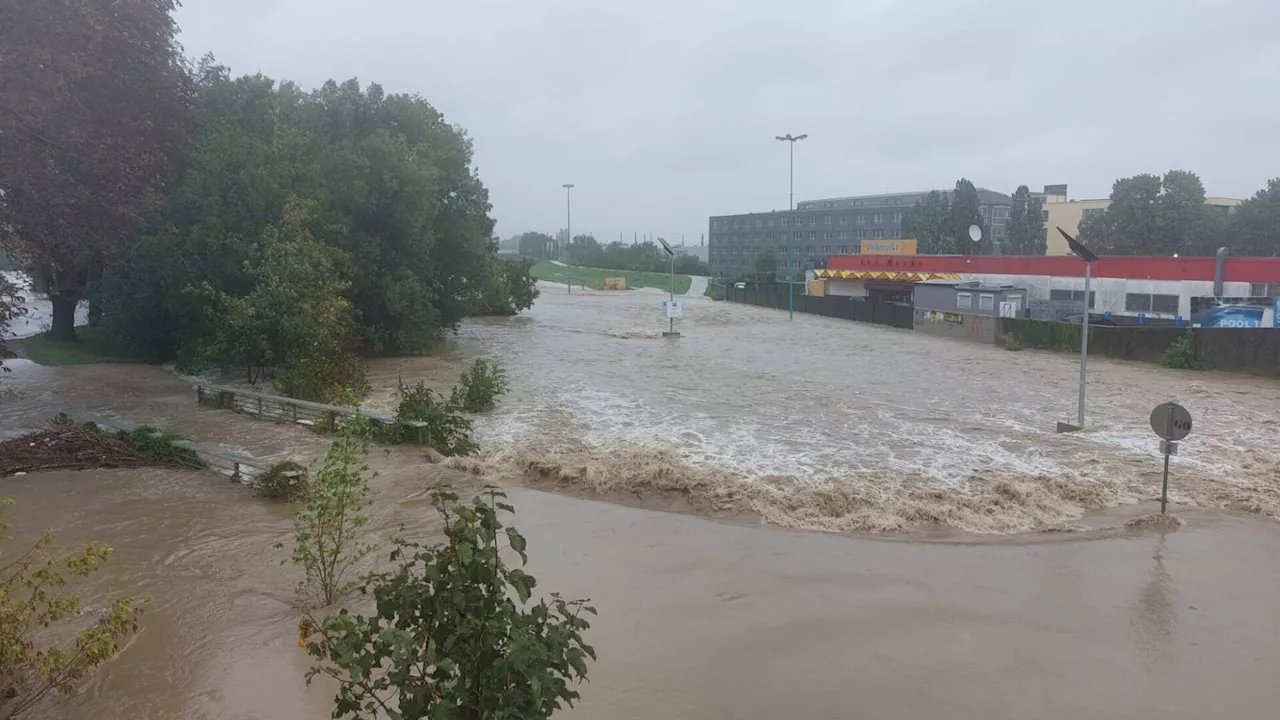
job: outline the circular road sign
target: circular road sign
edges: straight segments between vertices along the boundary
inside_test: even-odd
[[[1171,402],[1158,405],[1152,412],[1150,418],[1151,427],[1158,436],[1167,441],[1178,441],[1189,435],[1192,429],[1192,419],[1190,413],[1182,406]]]
[[[968,232],[970,239],[975,243],[981,242],[982,236],[982,230],[978,225],[974,224],[969,227]]]

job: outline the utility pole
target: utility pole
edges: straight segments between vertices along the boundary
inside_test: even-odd
[[[571,221],[571,191],[575,186],[571,183],[562,184],[566,191],[566,235],[565,244],[566,248],[572,242]]]
[[[784,136],[776,136],[777,140],[789,143],[790,156],[789,165],[789,202],[788,207],[791,229],[788,234],[794,233],[795,224],[794,187],[794,151],[795,143],[808,137],[806,133],[795,136],[788,134]],[[794,312],[794,267],[789,267],[787,273],[789,292],[789,320],[793,320]],[[792,255],[794,247],[792,243],[793,238],[788,238],[788,256]]]

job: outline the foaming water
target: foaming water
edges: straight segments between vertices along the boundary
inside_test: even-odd
[[[1159,444],[1146,423],[1151,407],[1166,400],[1180,401],[1196,416],[1196,430],[1173,461],[1174,497],[1187,504],[1279,514],[1280,426],[1272,416],[1280,388],[1274,380],[1215,374],[1196,374],[1101,359],[1091,363],[1088,430],[1067,436],[1053,432],[1056,421],[1074,416],[1076,365],[1072,356],[1032,352],[1019,353],[862,324],[798,314],[792,322],[778,311],[690,298],[679,339],[661,339],[660,297],[635,293],[544,294],[532,311],[518,321],[490,320],[465,324],[457,342],[468,354],[500,356],[512,372],[514,391],[495,412],[476,420],[484,456],[459,464],[485,476],[532,474],[606,493],[625,478],[652,492],[656,475],[663,489],[697,496],[709,484],[739,487],[730,504],[784,525],[828,530],[896,529],[940,524],[976,532],[1022,532],[1070,521],[1099,508],[1151,499],[1158,494]],[[824,512],[805,512],[795,501],[820,503],[812,493],[824,493]],[[646,460],[663,469],[634,473]],[[830,497],[846,498],[844,510],[834,510]]]

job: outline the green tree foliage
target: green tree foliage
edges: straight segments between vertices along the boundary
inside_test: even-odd
[[[904,233],[918,240],[918,253],[923,254],[951,254],[957,252],[950,222],[950,205],[945,195],[937,191],[932,191],[904,213],[903,224]]]
[[[1270,257],[1280,256],[1280,178],[1270,179],[1267,187],[1239,205],[1230,219],[1230,231],[1227,243],[1236,254],[1243,255]]]
[[[470,314],[476,316],[511,316],[531,307],[539,294],[532,271],[535,261],[521,258],[500,258],[495,256],[490,260],[491,268],[486,274],[472,303]]]
[[[1017,188],[1013,194],[1010,216],[1008,223],[1004,250],[1006,254],[1027,255],[1043,255],[1048,251],[1042,212],[1042,199],[1032,196],[1028,187],[1024,185]]]
[[[526,232],[520,236],[519,245],[519,254],[524,257],[539,259],[557,259],[560,254],[557,250],[557,243],[555,239],[543,233],[535,232]]]
[[[1160,364],[1165,367],[1177,369],[1190,369],[1202,371],[1212,369],[1212,364],[1199,358],[1196,343],[1196,338],[1193,330],[1189,329],[1164,350],[1159,359]]]
[[[446,456],[469,455],[479,448],[472,438],[473,424],[461,406],[462,399],[456,391],[446,398],[419,382],[413,386],[400,385],[398,389],[400,400],[395,418],[400,422],[413,421],[426,422],[427,446]]]
[[[1127,255],[1197,255],[1210,254],[1222,243],[1225,222],[1220,212],[1205,203],[1205,193],[1201,180],[1192,173],[1174,170],[1160,176],[1146,174],[1116,180],[1110,197],[1111,203],[1105,211],[1082,222],[1078,231],[1082,241],[1102,254]]]
[[[293,502],[307,499],[310,491],[310,484],[306,467],[295,461],[288,460],[272,464],[269,468],[256,479],[256,495],[260,498]]]
[[[9,369],[4,367],[4,360],[13,357],[13,353],[6,346],[4,340],[13,321],[25,315],[24,299],[16,285],[5,274],[0,274],[0,371],[8,373]]]
[[[592,235],[578,235],[566,246],[564,254],[566,261],[583,266],[593,266],[592,261],[599,258],[603,250],[601,243]]]
[[[459,505],[457,494],[438,488],[431,492],[431,502],[442,518],[445,543],[428,546],[398,540],[391,558],[400,564],[394,571],[368,577],[361,589],[374,599],[373,613],[367,616],[344,610],[320,621],[308,615],[300,625],[300,640],[317,663],[308,674],[308,681],[321,674],[338,683],[333,718],[425,720],[447,718],[532,720],[543,719],[580,698],[572,686],[586,679],[588,661],[597,657],[582,635],[591,627],[584,615],[597,612],[584,600],[566,601],[556,593],[532,603],[536,580],[521,568],[527,563],[527,540],[513,527],[503,525],[502,514],[515,512],[501,492],[491,488],[469,506]],[[507,560],[518,556],[516,567]]]
[[[473,170],[471,141],[419,96],[386,95],[379,86],[328,82],[314,93],[258,75],[233,79],[227,69],[206,58],[195,71],[195,109],[199,133],[184,174],[120,266],[109,269],[94,300],[110,338],[155,361],[263,363],[280,372],[283,390],[312,399],[326,399],[338,382],[312,383],[298,373],[319,371],[329,379],[353,374],[352,350],[395,355],[427,349],[469,313],[510,314],[529,307],[537,293],[527,264],[497,258],[486,191]],[[264,322],[284,341],[267,346]],[[272,280],[309,281],[310,287],[288,287]],[[319,326],[312,335],[300,331],[307,323]],[[259,300],[278,303],[269,314]],[[259,265],[274,261],[270,273]]]
[[[950,205],[948,225],[950,234],[960,253],[966,255],[989,254],[991,245],[990,233],[982,218],[980,197],[976,187],[971,181],[962,178],[957,181]],[[980,243],[972,242],[969,235],[969,228],[975,224],[984,232]]]
[[[4,2],[0,7],[0,151],[0,248],[22,257],[41,288],[47,291],[53,306],[51,337],[60,340],[75,340],[74,310],[106,263],[114,262],[133,234],[138,219],[175,175],[190,134],[190,80],[183,64],[172,15],[176,0],[140,0],[109,4],[92,0],[61,0],[57,2]]]
[[[755,272],[759,275],[767,276],[771,278],[776,277],[778,269],[778,259],[775,252],[772,248],[768,248],[757,255],[754,264]]]
[[[294,397],[329,402],[345,388],[364,386],[361,364],[343,361],[344,348],[351,346],[355,328],[352,306],[341,294],[347,289],[336,269],[343,263],[339,252],[316,241],[307,228],[314,210],[307,203],[289,202],[280,223],[267,228],[258,242],[252,245],[246,271],[253,288],[244,296],[236,297],[205,283],[191,291],[206,295],[209,333],[200,339],[195,349],[202,365],[244,368],[249,382],[257,382],[270,368],[281,367],[287,371]],[[307,378],[328,377],[327,368],[314,366],[325,362],[345,368],[356,376],[333,378],[334,387],[319,386],[300,392]],[[309,372],[298,375],[299,366],[306,366]]]
[[[0,574],[0,719],[14,718],[24,714],[50,693],[70,693],[93,669],[112,658],[123,644],[136,632],[139,610],[137,601],[129,598],[116,599],[85,628],[75,632],[66,627],[83,612],[79,596],[67,590],[70,581],[94,574],[110,556],[111,549],[91,541],[78,552],[61,558],[52,556],[53,535],[45,534],[31,547],[17,554],[11,554]],[[0,518],[0,533],[7,533],[11,524]],[[0,505],[10,505],[12,500],[2,499]]]
[[[339,436],[330,446],[323,465],[310,485],[306,504],[294,516],[295,533],[293,553],[288,561],[303,569],[304,577],[297,585],[298,596],[305,606],[314,603],[329,607],[357,585],[351,578],[356,565],[377,548],[360,540],[369,519],[361,514],[372,502],[367,476],[369,469],[364,463],[369,447],[367,420],[358,416],[341,429]]]
[[[500,363],[483,359],[477,359],[468,370],[463,372],[451,395],[451,403],[469,413],[480,413],[492,410],[497,407],[497,398],[507,393],[508,387],[506,372]]]

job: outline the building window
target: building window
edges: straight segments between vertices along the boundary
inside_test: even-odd
[[[802,250],[801,246],[798,246],[798,245],[793,247],[793,252],[796,256],[797,255],[801,254]]]
[[[957,293],[957,308],[968,309],[972,307],[972,297],[970,293]]]
[[[789,225],[790,219],[789,217],[783,217],[780,219],[780,223],[782,227],[786,227]]]
[[[779,255],[785,255],[787,252],[787,247],[785,246],[778,246],[777,251]]]
[[[808,235],[808,239],[811,240],[815,240],[816,238],[816,232],[814,231],[809,231]]]
[[[793,239],[794,240],[798,240],[802,239],[803,234],[802,231],[795,231],[792,233]]]
[[[866,237],[866,231],[864,230],[857,230],[856,235],[858,239],[862,239]]]
[[[825,225],[829,226],[833,224],[833,221],[832,216],[827,215],[829,216],[824,216],[824,225]]]
[[[843,225],[847,225],[848,223],[848,215],[841,215],[839,218],[839,224]]]
[[[757,220],[756,218],[756,228],[759,229],[763,227],[763,220],[758,218]]]
[[[831,246],[823,246],[821,250],[822,254],[831,254],[832,248],[831,250]]]
[[[829,231],[827,231],[823,233],[823,238],[824,240],[828,240],[832,239],[832,233]]]
[[[800,266],[800,262],[798,259],[792,261],[792,267],[795,268],[799,268]]]
[[[901,223],[903,220],[903,213],[899,212],[893,215],[893,223]]]
[[[848,231],[843,231],[838,231],[837,236],[839,240],[848,240]]]
[[[808,223],[811,227],[817,224],[817,216],[810,216],[808,219]]]
[[[862,225],[866,223],[866,215],[860,213],[856,215],[856,224]]]
[[[815,247],[813,246],[808,246],[807,249],[807,254],[811,255],[815,254]]]
[[[1125,306],[1126,312],[1151,312],[1151,300],[1152,296],[1149,294],[1141,294],[1127,293]]]
[[[839,249],[839,254],[844,255],[848,254],[848,247],[846,246],[840,246]]]
[[[1049,219],[1049,214],[1048,210],[1042,210],[1041,214],[1042,216],[1042,222],[1047,222]]]
[[[1152,297],[1152,312],[1157,313],[1172,314],[1177,315],[1179,308],[1179,295],[1174,295],[1153,294]]]
[[[1251,286],[1251,297],[1273,297],[1280,294],[1280,283],[1274,283],[1270,284],[1262,283],[1253,283]]]
[[[884,215],[881,213],[875,213],[873,216],[872,222],[876,224],[883,223],[884,221]]]
[[[875,229],[873,237],[877,239],[882,239],[884,236],[884,231],[881,229]]]
[[[990,294],[981,294],[979,297],[979,309],[982,310],[990,311],[994,309],[994,295]]]

